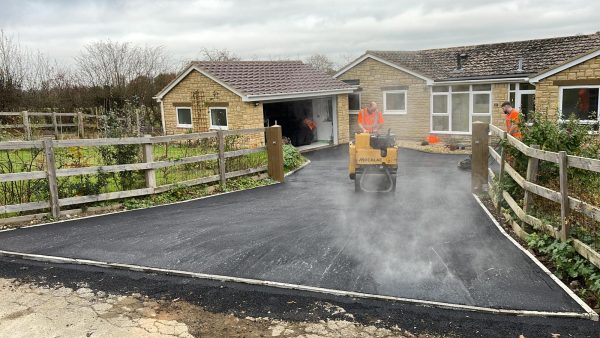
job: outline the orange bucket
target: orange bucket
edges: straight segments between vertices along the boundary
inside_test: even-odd
[[[437,136],[433,135],[429,135],[427,138],[427,142],[430,144],[436,144],[440,142],[440,138]]]

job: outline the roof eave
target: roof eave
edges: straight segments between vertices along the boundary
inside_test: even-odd
[[[195,70],[219,84],[244,99],[244,93],[243,93],[227,84],[203,69],[192,63],[178,76],[162,90],[155,96],[153,98],[160,102],[165,95],[169,92],[190,73]]]
[[[433,84],[434,80],[424,75],[404,67],[397,64],[375,55],[367,52],[345,66],[339,72],[334,75],[334,78],[337,78],[352,68],[368,58],[375,60],[382,63],[414,76],[423,80],[429,85]]]
[[[324,96],[353,93],[357,88],[351,87],[352,88],[333,89],[314,91],[297,92],[279,93],[270,94],[248,95],[242,97],[242,101],[251,102],[276,100],[298,98],[304,98]]]
[[[533,76],[530,80],[531,83],[536,83],[543,79],[570,68],[584,62],[594,58],[600,55],[600,48],[597,48],[590,51],[589,52],[566,61],[559,65],[548,69],[537,74]]]

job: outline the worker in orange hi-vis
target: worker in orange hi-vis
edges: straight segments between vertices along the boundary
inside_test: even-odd
[[[381,112],[377,110],[377,105],[375,102],[371,102],[368,107],[363,109],[359,111],[358,118],[358,124],[361,128],[363,133],[376,133],[382,126],[384,122],[383,116]]]
[[[519,126],[520,122],[520,115],[519,111],[512,107],[512,104],[507,101],[502,104],[502,109],[505,115],[506,128],[506,132],[517,139],[521,139],[522,137]]]

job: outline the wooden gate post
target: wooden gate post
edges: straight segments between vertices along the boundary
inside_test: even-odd
[[[566,241],[569,236],[569,228],[568,219],[570,211],[568,191],[568,185],[567,170],[568,166],[567,159],[567,153],[564,151],[558,151],[559,159],[559,176],[561,199],[561,227],[560,236],[562,241]]]
[[[56,113],[57,112],[53,111],[52,112],[51,118],[54,131],[54,135],[56,140],[60,139],[59,138],[59,134],[57,118]]]
[[[219,169],[220,183],[223,188],[225,187],[226,183],[226,162],[224,154],[225,152],[225,140],[224,133],[222,130],[218,130],[217,132],[218,148],[218,157]]]
[[[50,138],[45,138],[43,141],[46,165],[47,166],[46,171],[49,189],[49,201],[51,213],[52,217],[56,219],[60,218],[60,208],[59,201],[58,186],[56,172],[56,166],[54,153],[53,146],[53,140]]]
[[[526,177],[527,182],[536,183],[537,181],[537,176],[539,163],[539,159],[533,157],[529,157],[528,162]],[[526,213],[530,212],[533,205],[533,198],[534,194],[525,189],[523,209]],[[531,148],[539,149],[539,145],[531,145]]]
[[[500,159],[500,164],[499,162],[500,167],[498,176],[497,199],[497,211],[500,216],[501,212],[503,196],[502,182],[504,174],[505,169],[506,155],[506,146],[503,145],[501,148]],[[501,136],[502,140],[507,140],[507,133],[505,130]],[[503,217],[499,217],[500,222],[502,222]]]
[[[143,159],[145,163],[153,163],[153,144],[148,139],[148,143],[143,143]],[[149,188],[155,189],[157,185],[156,184],[156,178],[154,169],[145,169],[145,175],[146,187]],[[151,135],[144,135],[144,137],[150,139]]]
[[[483,186],[488,183],[488,168],[489,146],[489,138],[488,134],[489,130],[489,125],[486,123],[477,121],[472,123],[472,136],[471,177],[471,188],[473,193],[479,193],[483,190]]]
[[[31,140],[31,136],[32,137],[30,124],[28,112],[27,111],[23,111],[22,114],[23,126],[26,139],[27,140]]]
[[[270,178],[276,181],[283,183],[284,181],[283,150],[282,133],[281,126],[275,125],[270,127],[266,128],[266,144],[268,159],[268,174]]]
[[[80,112],[77,112],[77,117],[78,125],[77,123],[78,129],[78,134],[80,138],[84,138],[85,136],[83,116],[82,112],[78,111]]]

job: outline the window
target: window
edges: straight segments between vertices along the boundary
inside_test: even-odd
[[[353,94],[348,94],[348,98],[349,112],[356,115],[361,108],[361,94],[359,93],[351,93]]]
[[[600,109],[599,96],[600,86],[583,86],[579,87],[560,87],[560,98],[559,103],[561,111],[561,119],[564,120],[568,119],[572,116],[574,116],[584,123],[591,124],[596,124],[599,120],[599,116],[598,112]]]
[[[384,113],[391,114],[406,114],[407,112],[406,106],[407,106],[406,98],[407,90],[395,90],[393,91],[384,91],[383,94],[384,109]]]
[[[225,107],[210,107],[209,109],[210,125],[210,129],[228,129],[227,116],[227,108]]]
[[[509,86],[509,100],[511,103],[511,105],[521,112],[525,116],[525,121],[529,120],[531,112],[535,112],[535,88],[532,84],[526,83],[510,83]]]
[[[467,134],[471,132],[471,123],[475,121],[490,123],[491,119],[492,102],[491,97],[491,84],[478,84],[475,85],[433,86],[431,94],[431,132]]]
[[[192,128],[192,111],[190,107],[176,107],[177,127],[186,128]]]

